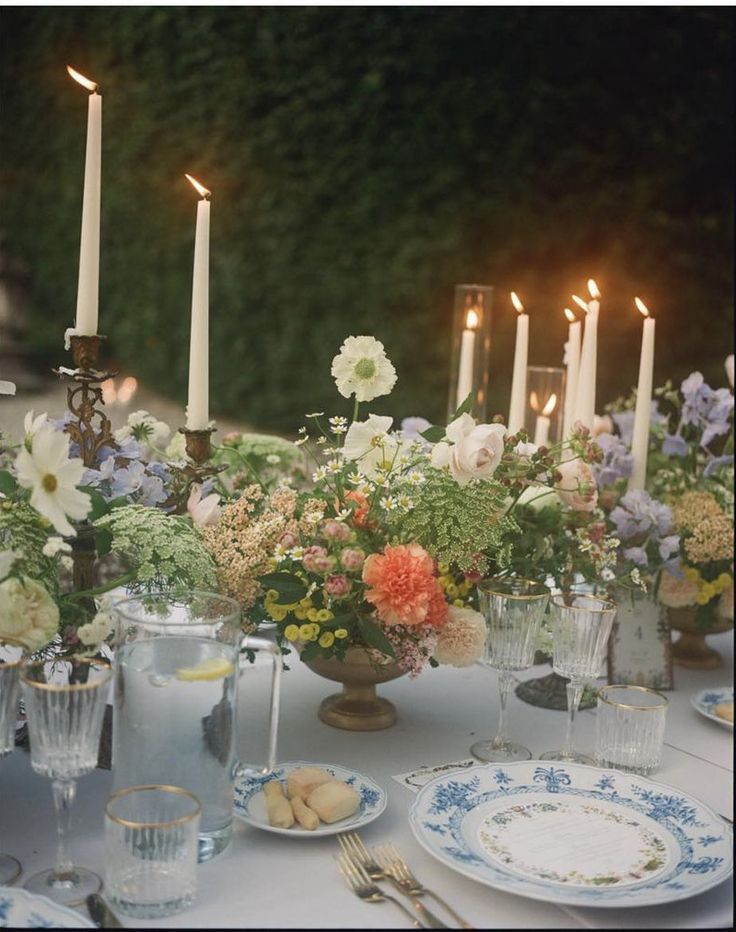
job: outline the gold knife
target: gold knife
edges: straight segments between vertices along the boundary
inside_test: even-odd
[[[98,928],[106,929],[115,928],[123,928],[123,925],[107,904],[99,894],[92,894],[86,897],[86,905],[92,920]]]

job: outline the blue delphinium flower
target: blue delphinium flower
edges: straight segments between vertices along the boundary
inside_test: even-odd
[[[629,450],[621,437],[609,433],[601,433],[594,439],[603,452],[604,456],[602,462],[591,465],[598,486],[603,488],[614,485],[618,480],[627,478],[631,475],[633,460]]]
[[[666,455],[671,456],[686,457],[689,450],[688,444],[680,434],[670,434],[666,433],[662,445],[662,452]]]

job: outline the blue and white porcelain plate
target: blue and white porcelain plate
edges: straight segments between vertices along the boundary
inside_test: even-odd
[[[337,834],[342,832],[355,830],[373,821],[383,812],[387,804],[387,796],[384,790],[370,778],[358,772],[336,765],[305,761],[295,761],[278,765],[274,771],[264,776],[245,777],[236,782],[234,809],[235,815],[247,823],[264,830],[297,838],[311,838]],[[330,824],[322,823],[312,832],[296,824],[288,829],[271,826],[268,820],[262,788],[265,783],[275,778],[285,782],[292,771],[302,767],[319,767],[354,788],[360,794],[360,807],[354,815]]]
[[[701,690],[691,697],[691,703],[698,712],[721,725],[733,730],[733,722],[726,719],[716,714],[716,708],[721,705],[729,703],[733,704],[734,698],[734,690],[732,686]]]
[[[83,913],[56,903],[46,897],[32,893],[20,888],[0,887],[0,928],[60,928],[64,929],[87,928],[96,928],[95,924]]]
[[[526,897],[568,905],[606,907],[641,906],[665,903],[699,894],[728,878],[732,871],[732,833],[730,827],[703,804],[676,789],[631,774],[582,765],[542,761],[529,761],[497,765],[483,765],[437,778],[421,789],[410,810],[410,824],[418,841],[431,854],[452,869],[481,883]]]

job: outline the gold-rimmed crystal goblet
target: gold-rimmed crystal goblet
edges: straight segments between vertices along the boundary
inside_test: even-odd
[[[102,723],[112,675],[111,664],[99,659],[70,657],[65,659],[26,661],[21,666],[20,681],[27,714],[32,768],[38,773],[51,779],[56,813],[58,842],[56,866],[33,875],[25,884],[26,889],[46,896],[56,902],[71,906],[81,904],[89,894],[98,892],[102,885],[100,877],[92,871],[73,865],[68,848],[68,838],[77,778],[92,771],[97,764]]]
[[[0,759],[12,752],[14,748],[17,719],[18,689],[20,665],[20,660],[6,660],[0,659]],[[0,853],[0,886],[12,885],[20,875],[22,869],[19,861],[11,855]]]
[[[500,710],[497,734],[494,738],[475,742],[470,750],[475,757],[486,762],[506,762],[531,759],[532,754],[528,748],[510,740],[507,730],[507,701],[514,682],[513,672],[530,668],[533,664],[540,628],[550,595],[549,589],[542,583],[521,578],[494,577],[480,581],[478,587],[480,608],[486,623],[486,640],[482,662],[498,672]]]
[[[616,605],[609,599],[569,590],[553,596],[550,603],[551,624],[553,641],[553,670],[561,676],[570,679],[566,687],[568,706],[568,714],[565,743],[561,750],[545,752],[540,759],[594,764],[593,758],[576,751],[574,745],[575,719],[586,680],[597,678],[600,674],[616,612]]]

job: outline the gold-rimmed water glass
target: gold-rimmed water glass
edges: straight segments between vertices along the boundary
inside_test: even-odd
[[[507,701],[514,682],[513,672],[527,669],[533,665],[540,629],[550,596],[549,590],[544,584],[531,580],[509,577],[494,577],[481,581],[478,586],[480,608],[486,623],[486,639],[482,662],[498,672],[500,709],[497,733],[494,738],[475,742],[469,750],[479,760],[496,763],[531,759],[531,751],[523,745],[510,740],[507,729]]]
[[[0,758],[5,757],[13,751],[15,743],[15,735],[17,720],[17,712],[19,684],[20,660],[6,660],[0,659]],[[0,853],[0,886],[12,885],[20,875],[22,869],[19,861],[11,855]]]
[[[594,764],[593,758],[575,751],[574,742],[575,719],[586,681],[597,678],[600,673],[616,613],[616,606],[610,599],[569,590],[553,596],[550,602],[550,611],[553,642],[553,670],[561,676],[569,679],[567,686],[568,715],[565,741],[562,749],[544,753],[540,759]]]
[[[646,776],[654,772],[660,764],[664,740],[666,713],[670,701],[660,692],[647,687],[625,684],[615,684],[602,687],[598,692],[596,722],[596,762],[599,766],[618,769]]]
[[[173,915],[192,904],[196,891],[196,876],[201,805],[197,797],[182,787],[152,784],[129,787],[112,794],[105,808],[106,894],[112,904],[125,914],[140,918],[159,918]]]
[[[79,657],[65,659],[26,661],[21,665],[20,681],[27,714],[31,755],[31,765],[34,771],[51,779],[56,816],[58,841],[56,866],[32,876],[24,886],[32,892],[42,894],[64,905],[80,905],[89,894],[98,892],[102,884],[100,877],[92,871],[74,865],[69,854],[68,838],[77,778],[92,771],[97,764],[102,723],[112,675],[111,665],[103,660]]]

